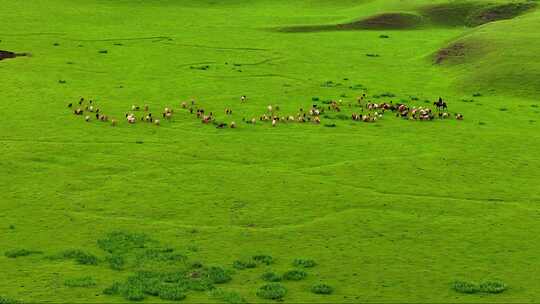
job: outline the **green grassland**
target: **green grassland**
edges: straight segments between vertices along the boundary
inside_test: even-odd
[[[538,301],[540,266],[540,61],[540,10],[532,8],[516,17],[480,25],[470,23],[477,9],[510,1],[479,1],[471,5],[453,1],[369,0],[222,0],[32,0],[3,2],[0,12],[0,49],[31,55],[0,61],[0,211],[0,299],[30,302],[126,302],[126,295],[103,292],[115,282],[122,283],[141,271],[191,273],[219,289],[180,290],[183,302],[276,302],[261,298],[262,274],[270,270],[279,275],[297,268],[308,274],[299,281],[285,280],[280,283],[287,291],[282,300],[295,303],[394,302],[526,303]],[[396,97],[376,99],[427,106],[443,95],[452,113],[463,113],[465,120],[406,121],[389,114],[373,125],[330,117],[322,119],[322,125],[291,123],[271,127],[270,123],[244,124],[241,119],[261,116],[269,104],[279,105],[283,114],[294,113],[318,100],[339,99],[349,103],[365,92],[370,98],[390,91]],[[158,126],[142,123],[128,125],[123,117],[133,104],[148,104],[156,115],[166,106],[175,108],[173,119]],[[418,24],[405,28],[365,28],[357,21],[386,13],[406,13],[418,16]],[[118,126],[75,116],[66,105],[83,97],[94,100],[103,112],[120,120]],[[238,129],[220,129],[202,123],[180,107],[180,102],[193,99],[223,122],[237,121]],[[455,280],[478,283],[500,279],[507,287],[503,293],[461,293],[452,288]],[[252,255],[270,255],[274,262],[268,265],[257,262],[243,270],[233,266],[249,262]],[[159,297],[146,292],[144,302],[175,300],[175,290],[169,289]],[[437,53],[458,43],[460,53],[436,63]],[[326,283],[334,290],[328,295],[313,293],[312,285]],[[315,260],[315,267],[304,268],[292,264],[298,258]],[[429,15],[437,4],[450,12]],[[125,239],[107,239],[120,230]],[[204,265],[196,275],[193,265],[196,261]],[[232,117],[223,114],[226,107],[234,109]],[[239,96],[248,95],[248,103],[240,104]],[[344,108],[347,117],[354,109]]]

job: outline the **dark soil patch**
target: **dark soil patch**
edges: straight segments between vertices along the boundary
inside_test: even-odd
[[[424,16],[430,20],[430,22],[436,25],[447,26],[464,26],[468,24],[469,16],[478,10],[486,6],[481,4],[472,2],[454,2],[456,3],[451,3],[432,5],[424,7],[420,9],[420,13]]]
[[[278,31],[284,32],[295,33],[315,32],[332,31],[361,30],[402,30],[418,28],[424,23],[422,16],[410,13],[385,13],[373,16],[357,21],[342,24],[320,25],[295,26],[279,28]]]
[[[399,30],[417,28],[423,24],[423,18],[419,15],[407,13],[385,13],[383,14],[377,15],[355,22],[346,24],[338,25],[338,27],[349,29],[359,29],[382,30]]]
[[[447,63],[456,64],[465,62],[468,59],[482,54],[485,50],[481,42],[473,40],[462,40],[453,43],[441,49],[434,54],[434,63],[439,65]]]
[[[420,8],[419,12],[433,24],[444,26],[463,26],[474,27],[491,22],[500,20],[511,19],[528,12],[538,5],[533,2],[518,2],[502,4],[494,4],[478,2],[461,2],[455,2],[443,4],[431,5]]]
[[[537,6],[537,4],[532,2],[522,3],[511,3],[486,7],[486,8],[476,11],[469,16],[468,23],[469,26],[477,26],[491,22],[501,20],[511,19],[519,16],[531,10]]]

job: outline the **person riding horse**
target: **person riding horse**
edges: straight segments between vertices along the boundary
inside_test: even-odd
[[[446,110],[447,108],[447,106],[446,101],[445,103],[441,97],[440,96],[438,102],[434,102],[434,104],[437,108],[439,110]]]

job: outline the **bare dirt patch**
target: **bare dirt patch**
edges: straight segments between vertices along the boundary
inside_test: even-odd
[[[531,11],[538,5],[533,2],[516,2],[500,4],[494,4],[483,2],[463,1],[455,2],[425,6],[419,9],[419,12],[434,25],[449,26],[462,26],[475,27],[484,24],[500,20],[511,19]]]
[[[511,19],[517,17],[530,11],[535,8],[537,4],[533,2],[528,2],[524,3],[511,3],[486,7],[471,14],[468,20],[468,26],[477,26],[491,22],[502,20]]]
[[[348,23],[338,24],[320,25],[295,26],[279,28],[278,30],[282,32],[300,33],[313,32],[334,31],[357,30],[402,30],[413,29],[419,27],[423,24],[423,17],[419,15],[410,13],[384,13],[377,15],[371,16],[361,20]]]
[[[443,48],[437,51],[433,56],[433,63],[438,65],[447,64],[457,64],[465,62],[470,59],[475,57],[481,56],[487,52],[487,49],[484,44],[480,41],[475,40],[471,39],[464,39],[459,41],[454,42]]]

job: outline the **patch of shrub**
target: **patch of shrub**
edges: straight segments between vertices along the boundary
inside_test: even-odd
[[[97,265],[98,263],[98,257],[90,253],[88,253],[79,249],[73,249],[71,250],[66,250],[61,252],[56,256],[51,257],[54,259],[71,259],[75,260],[76,263],[83,265]]]
[[[147,249],[137,254],[136,259],[136,264],[140,265],[147,262],[163,262],[171,264],[177,262],[184,262],[188,259],[185,255],[173,253],[170,249]]]
[[[242,304],[246,303],[245,299],[239,294],[237,292],[229,291],[225,291],[221,289],[217,289],[213,291],[212,290],[211,296],[216,299],[225,302],[223,303],[234,304]]]
[[[68,83],[64,80],[58,80],[58,83],[61,84],[65,84]]]
[[[105,235],[105,237],[97,241],[98,247],[107,252],[112,253],[123,253],[128,252],[134,249],[145,248],[148,243],[155,243],[155,241],[151,239],[145,234],[120,231],[114,231]]]
[[[396,95],[392,93],[388,92],[380,94],[381,97],[385,97],[389,98],[396,97]]]
[[[122,285],[121,283],[115,282],[114,284],[109,287],[105,288],[102,292],[103,294],[108,295],[119,295],[121,291]]]
[[[37,251],[22,249],[13,249],[5,252],[5,256],[9,258],[14,258],[28,256],[34,254],[39,254],[43,253],[41,251]]]
[[[483,95],[480,93],[475,93],[471,96],[476,97],[480,97]]]
[[[257,292],[257,296],[264,299],[279,300],[283,298],[287,293],[287,290],[282,284],[278,283],[272,283],[261,286]]]
[[[340,97],[345,98],[348,96],[344,93],[340,95]]]
[[[119,255],[113,255],[108,258],[109,265],[111,269],[116,270],[120,270],[124,269],[126,263],[124,257]]]
[[[214,285],[210,282],[206,280],[202,280],[198,279],[200,280],[190,280],[188,285],[187,286],[190,290],[197,291],[207,291],[215,289]]]
[[[232,279],[230,273],[222,268],[220,267],[209,267],[206,272],[206,276],[210,281],[211,282],[215,284],[220,284],[228,282]]]
[[[255,255],[251,258],[258,263],[264,264],[266,265],[270,265],[274,263],[274,261],[272,257],[268,255]]]
[[[252,268],[254,268],[257,266],[256,262],[251,260],[247,261],[245,261],[237,260],[233,262],[233,267],[240,270]]]
[[[307,273],[303,271],[299,270],[292,270],[285,272],[283,275],[283,279],[289,281],[299,281],[303,279],[307,276]]]
[[[309,268],[313,267],[317,265],[315,261],[312,259],[306,259],[298,258],[293,261],[293,265],[297,267]]]
[[[83,277],[67,279],[64,281],[64,285],[68,287],[91,287],[96,286],[97,283],[96,283],[95,279],[89,276],[84,276],[86,277]]]
[[[387,35],[380,35],[379,38],[386,39],[391,38]]]
[[[0,297],[0,304],[21,304],[23,303],[19,301],[14,299],[1,296]]]
[[[326,295],[334,293],[333,292],[333,288],[330,286],[326,284],[316,284],[311,287],[311,292],[315,293],[316,294],[322,294]]]
[[[159,291],[159,297],[164,300],[176,301],[180,301],[186,298],[185,289],[179,286],[173,285],[171,286],[163,285],[161,289]]]
[[[470,294],[476,293],[480,290],[479,289],[476,283],[463,281],[454,281],[452,288],[457,292],[461,293]]]
[[[484,122],[479,122],[479,125],[486,125],[486,123]]]
[[[486,282],[482,282],[479,286],[479,291],[482,292],[487,293],[496,294],[504,292],[507,288],[507,286],[504,282],[500,281],[484,281]]]
[[[336,127],[336,124],[334,123],[330,123],[332,124],[324,124],[325,127],[334,128]]]
[[[365,55],[368,57],[380,57],[380,55],[379,54],[375,54],[369,53]]]
[[[312,97],[312,101],[319,101],[320,100],[319,97]]]
[[[499,110],[503,112],[505,112],[509,110],[506,108],[500,108]]]
[[[414,96],[410,96],[410,99],[413,101],[417,101],[420,99],[418,97]]]
[[[265,272],[261,277],[262,280],[269,282],[280,282],[282,279],[283,278],[279,275],[273,272]]]
[[[106,54],[109,52],[106,50],[100,50],[99,53],[102,54]]]
[[[532,108],[538,108],[539,106],[535,104],[531,105]]]

